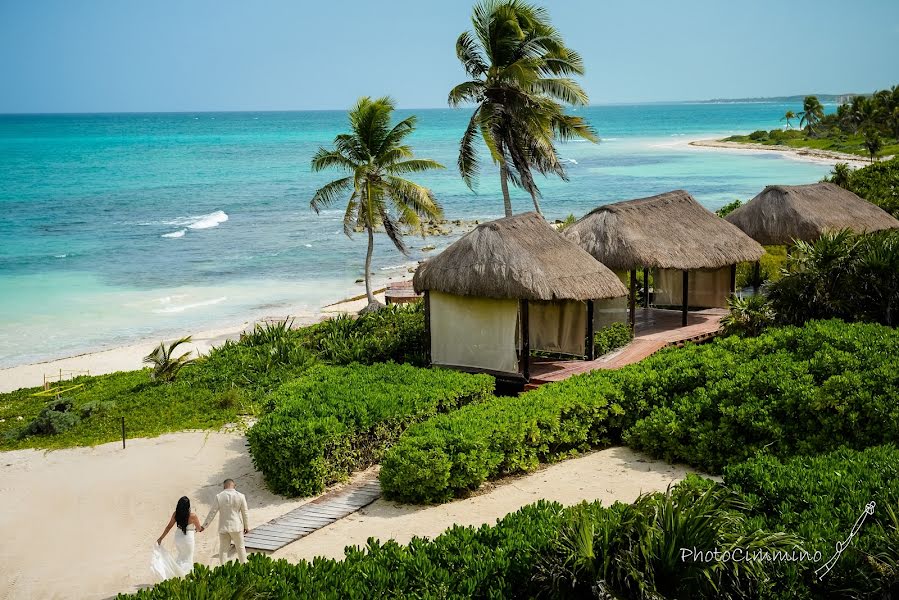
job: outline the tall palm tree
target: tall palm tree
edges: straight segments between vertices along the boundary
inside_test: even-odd
[[[370,269],[374,243],[374,230],[381,225],[388,237],[401,252],[408,253],[402,238],[402,226],[418,228],[424,236],[421,218],[439,218],[443,213],[429,189],[402,177],[406,174],[442,168],[441,164],[429,159],[416,159],[410,146],[404,143],[405,138],[414,131],[416,119],[413,115],[391,126],[391,117],[395,106],[392,99],[386,96],[375,100],[363,96],[348,113],[352,132],[336,136],[333,149],[320,148],[312,158],[312,170],[316,172],[331,168],[340,169],[349,175],[330,182],[316,191],[310,205],[317,213],[323,208],[329,207],[345,193],[350,192],[343,222],[344,232],[348,237],[359,227],[368,233],[368,246],[365,263],[365,282],[368,305],[362,312],[377,310],[380,306],[373,296],[370,275]]]
[[[460,143],[458,166],[464,181],[472,190],[480,168],[475,138],[480,134],[499,170],[506,217],[512,215],[512,209],[508,186],[509,182],[529,193],[538,213],[540,192],[534,181],[533,171],[546,175],[552,173],[566,181],[567,177],[553,142],[577,138],[599,141],[595,133],[583,118],[565,114],[562,105],[587,105],[587,93],[570,77],[584,74],[583,62],[578,54],[565,46],[560,34],[551,26],[546,9],[517,0],[483,0],[474,8],[472,18],[473,30],[462,33],[456,42],[456,53],[470,79],[450,90],[448,101],[451,106],[472,102],[476,107]]]
[[[800,119],[800,127],[805,127],[810,134],[814,127],[824,117],[824,110],[822,105],[816,96],[808,96],[804,98],[803,111],[799,113]]]
[[[791,110],[788,110],[781,119],[782,121],[786,121],[786,125],[788,129],[792,128],[791,124],[791,120],[797,118],[795,112]]]

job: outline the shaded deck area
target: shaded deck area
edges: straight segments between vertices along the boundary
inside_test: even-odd
[[[664,347],[681,345],[687,342],[703,341],[715,336],[720,329],[720,321],[727,313],[727,309],[708,309],[690,312],[686,326],[681,326],[682,314],[680,310],[657,309],[653,308],[643,309],[638,308],[636,312],[635,337],[633,341],[624,347],[591,361],[535,358],[531,358],[530,367],[530,381],[525,389],[533,389],[545,383],[563,380],[569,377],[599,369],[614,369],[637,362],[653,354]]]

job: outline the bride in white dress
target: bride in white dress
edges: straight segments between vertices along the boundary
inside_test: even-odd
[[[151,562],[151,570],[162,580],[177,577],[182,577],[191,571],[194,563],[193,559],[195,543],[194,534],[204,530],[196,514],[191,511],[189,499],[185,496],[179,499],[176,508],[162,534],[156,541]],[[172,554],[161,545],[162,541],[174,526],[177,526],[174,535],[175,555]]]

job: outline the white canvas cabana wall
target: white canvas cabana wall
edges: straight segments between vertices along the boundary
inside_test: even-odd
[[[426,292],[431,364],[439,366],[486,372],[518,378],[528,378],[527,356],[531,349],[583,357],[592,355],[592,348],[588,347],[587,339],[592,337],[591,316],[592,302],[564,300],[558,301],[527,301],[463,296],[434,291]],[[526,317],[527,327],[521,326]]]
[[[688,272],[687,305],[694,308],[727,308],[727,299],[732,292],[732,270],[730,266],[719,269],[707,270],[692,270]],[[670,269],[653,269],[652,273],[653,279],[654,305],[659,306],[681,306],[683,302],[683,271]]]

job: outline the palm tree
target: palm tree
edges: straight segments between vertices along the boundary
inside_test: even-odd
[[[820,102],[816,96],[807,96],[804,100],[803,107],[803,111],[799,113],[800,119],[800,127],[804,126],[810,134],[814,127],[824,117],[824,109]]]
[[[350,192],[343,222],[345,234],[350,237],[353,231],[360,228],[368,232],[368,246],[365,263],[365,282],[368,305],[362,312],[377,310],[381,305],[375,299],[371,287],[370,271],[374,242],[374,230],[380,225],[399,251],[408,253],[402,238],[402,226],[418,228],[424,236],[421,218],[433,219],[442,216],[442,210],[428,189],[401,176],[444,167],[433,160],[414,158],[412,148],[404,143],[405,138],[414,131],[416,119],[413,115],[391,126],[391,117],[395,106],[392,99],[385,97],[374,100],[363,96],[348,113],[352,132],[336,136],[333,149],[320,148],[312,158],[312,170],[316,172],[331,168],[342,169],[348,176],[329,182],[314,193],[310,205],[317,212],[330,206],[344,193]]]
[[[456,42],[456,53],[470,79],[450,90],[448,101],[452,107],[468,102],[477,105],[460,143],[458,166],[464,181],[472,190],[480,170],[475,138],[480,135],[499,169],[506,216],[511,216],[512,209],[508,186],[509,182],[529,193],[538,213],[540,192],[534,181],[533,171],[546,175],[553,172],[565,181],[567,177],[553,141],[577,138],[598,141],[595,132],[582,118],[564,114],[562,104],[587,105],[587,93],[570,77],[584,74],[582,59],[577,53],[566,47],[560,35],[550,24],[546,9],[517,0],[483,0],[474,8],[472,18],[473,30],[462,33]]]
[[[792,128],[791,124],[791,120],[797,118],[795,112],[791,110],[788,110],[781,119],[782,121],[786,121],[786,125],[788,129]]]
[[[864,131],[864,135],[863,144],[869,153],[872,163],[873,163],[877,154],[882,148],[882,140],[875,126],[869,124]]]
[[[191,350],[175,358],[175,350],[178,346],[191,342],[191,337],[189,336],[176,340],[167,347],[163,342],[150,353],[142,359],[144,363],[152,366],[151,379],[155,381],[170,382],[174,380],[182,368],[195,361],[196,359],[190,358]]]

